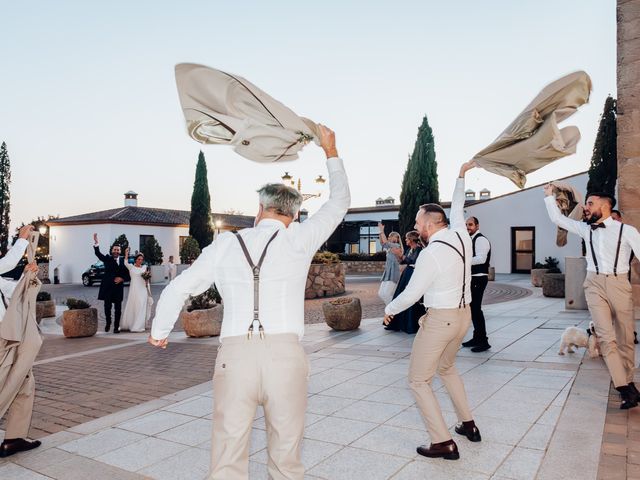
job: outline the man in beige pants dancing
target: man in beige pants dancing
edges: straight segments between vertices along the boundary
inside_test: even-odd
[[[403,292],[386,307],[384,323],[388,324],[393,316],[412,306],[420,297],[424,296],[424,304],[428,309],[427,314],[419,320],[420,327],[413,343],[409,372],[409,382],[431,438],[431,444],[418,447],[417,452],[425,457],[455,460],[459,458],[459,451],[443,418],[439,404],[432,390],[431,383],[437,371],[453,403],[460,423],[454,430],[474,442],[481,441],[480,433],[473,420],[462,380],[455,366],[455,360],[463,339],[471,323],[470,301],[472,242],[466,228],[464,216],[464,178],[466,171],[476,166],[473,160],[462,165],[452,198],[449,229],[443,208],[436,204],[422,205],[417,213],[415,228],[429,245],[419,254],[411,280]]]
[[[259,190],[260,204],[254,227],[237,233],[223,233],[205,249],[195,263],[166,287],[159,301],[149,340],[153,345],[164,348],[169,334],[187,297],[201,293],[215,283],[224,301],[224,316],[213,381],[214,393],[212,460],[209,479],[232,480],[248,478],[249,439],[257,405],[264,407],[268,441],[268,471],[274,480],[303,479],[304,469],[300,457],[307,397],[308,361],[299,341],[304,332],[304,292],[309,268],[313,255],[342,221],[350,202],[349,187],[342,161],[338,156],[333,131],[320,127],[320,143],[326,154],[330,185],[330,198],[314,215],[302,223],[294,222],[302,202],[302,195],[294,189],[280,184],[269,184]]]

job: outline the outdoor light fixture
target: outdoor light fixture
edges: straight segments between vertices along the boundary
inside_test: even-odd
[[[39,233],[44,236],[46,234],[47,230],[47,226],[43,224],[38,229]]]
[[[326,182],[326,178],[325,180],[322,175],[319,175],[315,180],[316,183],[320,184],[324,184]]]
[[[215,225],[218,230],[220,229],[223,223],[221,219],[217,219],[215,222]]]
[[[317,193],[313,194],[305,193],[302,192],[302,185],[301,180],[302,179],[298,178],[297,183],[297,188],[298,192],[300,192],[302,196],[304,201],[310,198],[317,198],[321,196],[321,193]],[[290,175],[287,170],[282,177],[283,183],[288,184],[295,188],[296,180]],[[315,179],[315,183],[320,184],[324,184],[327,180],[321,175],[317,175],[319,176]]]
[[[288,172],[286,172],[284,173],[286,174],[281,177],[284,183],[285,182],[290,182],[292,180],[292,176],[290,176]]]

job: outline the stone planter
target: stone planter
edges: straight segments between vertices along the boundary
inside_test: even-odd
[[[333,264],[311,264],[306,282],[305,295],[305,299],[330,296],[345,293],[345,275],[346,267],[342,262]]]
[[[98,314],[96,308],[87,308],[85,309],[79,309],[67,310],[63,312],[62,321],[63,335],[68,338],[85,337],[93,336],[97,333],[98,325]]]
[[[585,295],[585,290],[583,285],[586,277],[586,273],[587,262],[585,257],[565,257],[565,308],[569,310],[588,310]]]
[[[220,304],[214,307],[209,309],[193,310],[189,312],[185,308],[180,314],[180,319],[186,335],[195,338],[216,336],[220,335],[223,316],[223,306]]]
[[[548,272],[548,269],[544,268],[535,269],[535,268],[531,270],[531,284],[536,287],[542,287],[543,280],[543,276]]]
[[[546,273],[543,277],[542,287],[543,289],[543,295],[547,297],[561,298],[565,298],[565,275],[561,273]]]
[[[36,302],[36,320],[39,325],[43,318],[56,317],[56,308],[54,300],[48,300],[46,301],[40,301]]]
[[[488,281],[495,281],[495,267],[489,267],[488,277]]]
[[[353,330],[359,328],[362,316],[362,310],[360,300],[356,297],[346,297],[323,303],[322,307],[325,320],[328,326],[335,330],[342,331]]]

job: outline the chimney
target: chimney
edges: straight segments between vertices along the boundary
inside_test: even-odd
[[[467,189],[465,192],[465,199],[468,200],[475,200],[476,198],[476,192],[471,189]]]
[[[485,188],[480,191],[480,199],[482,200],[491,198],[491,191]]]
[[[138,206],[137,198],[138,194],[131,190],[124,194],[125,198],[125,199],[124,203],[125,207],[131,206],[136,207]]]

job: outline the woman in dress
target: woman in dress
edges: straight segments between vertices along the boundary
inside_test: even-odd
[[[402,293],[408,284],[414,271],[415,263],[422,248],[418,231],[410,231],[405,236],[405,242],[408,248],[400,259],[400,263],[407,265],[401,276],[393,296],[393,300]],[[418,332],[418,321],[426,312],[421,299],[412,306],[403,312],[395,315],[390,323],[385,328],[389,330],[401,330],[411,334]]]
[[[379,238],[383,251],[386,251],[386,258],[385,269],[382,277],[378,295],[384,301],[386,306],[392,301],[400,276],[400,266],[398,257],[395,252],[402,247],[400,234],[396,232],[390,232],[388,239],[384,232],[384,226],[381,222],[378,224],[379,230]]]
[[[143,276],[149,267],[143,265],[144,259],[144,255],[139,253],[135,256],[135,260],[133,265],[128,262],[129,254],[128,247],[125,252],[125,265],[129,270],[131,279],[127,301],[122,317],[120,326],[121,330],[128,330],[132,332],[144,332],[147,315],[148,301],[148,294],[147,281]]]

